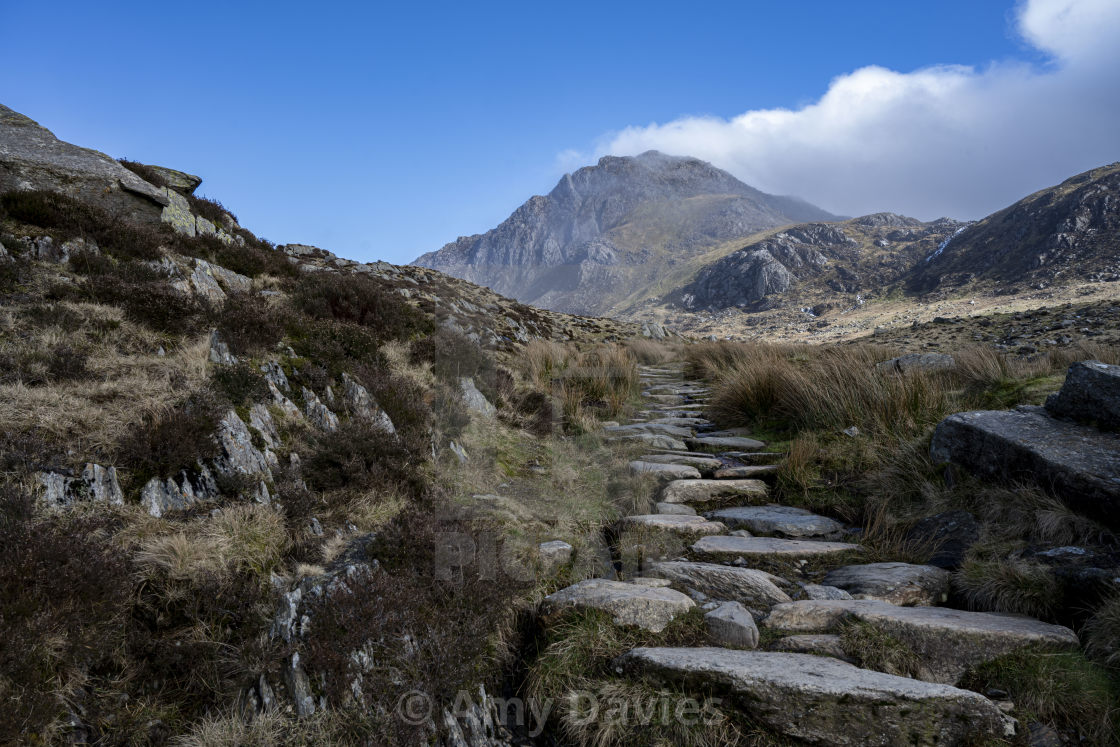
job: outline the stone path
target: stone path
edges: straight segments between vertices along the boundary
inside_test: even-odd
[[[591,579],[558,591],[541,602],[544,624],[568,608],[597,609],[609,613],[616,623],[658,632],[699,604],[705,609],[710,641],[721,645],[696,648],[637,648],[619,658],[615,670],[619,676],[738,694],[736,701],[751,718],[786,736],[830,744],[959,744],[1013,735],[1015,724],[987,697],[955,686],[969,667],[1026,646],[1077,647],[1073,631],[1025,617],[969,612],[936,606],[947,599],[948,574],[940,569],[904,563],[865,563],[856,533],[833,518],[773,503],[769,483],[784,458],[742,429],[721,431],[703,416],[708,388],[685,380],[676,366],[641,367],[645,407],[634,422],[606,428],[608,439],[642,440],[647,450],[628,465],[631,472],[657,475],[649,512],[622,518],[614,532],[664,537],[678,557],[642,557],[637,568],[618,567],[622,580]],[[852,624],[869,626],[907,646],[919,660],[916,678],[902,677],[853,666],[844,648],[844,629]],[[753,651],[761,637],[755,623],[770,634],[769,651]],[[650,542],[654,554],[663,546]]]

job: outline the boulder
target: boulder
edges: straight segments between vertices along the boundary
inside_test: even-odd
[[[200,177],[170,168],[148,164],[147,168],[155,172],[165,185],[178,192],[185,195],[193,194],[202,181]]]
[[[847,591],[856,599],[874,599],[902,606],[929,606],[943,603],[948,600],[950,575],[946,570],[931,565],[917,565],[899,562],[877,563],[846,566],[832,570],[823,578],[822,583]]]
[[[743,648],[750,649],[757,648],[759,640],[759,630],[750,612],[737,601],[727,601],[705,614],[705,620],[710,636],[715,643],[728,648]]]
[[[800,635],[785,636],[775,641],[768,646],[768,650],[796,653],[812,654],[831,657],[853,663],[844,650],[841,637],[833,634],[808,634]]]
[[[926,564],[950,570],[954,570],[960,567],[969,548],[979,540],[980,528],[978,521],[972,514],[964,510],[952,510],[924,518],[907,532],[906,541],[927,546],[933,549],[933,553]]]
[[[802,584],[802,590],[806,598],[812,600],[846,600],[853,599],[852,595],[848,592],[834,586],[815,584]]]
[[[569,543],[559,540],[554,540],[542,543],[538,547],[538,554],[546,574],[554,573],[571,560],[575,549]]]
[[[691,546],[691,551],[697,555],[714,559],[731,561],[741,557],[748,561],[764,559],[777,560],[805,560],[863,551],[859,545],[837,542],[784,539],[765,537],[717,536],[703,537]]]
[[[766,447],[765,443],[750,438],[739,436],[719,436],[715,437],[699,436],[698,437],[686,439],[687,447],[695,451],[716,452],[728,450],[737,450],[751,452],[760,451]]]
[[[752,608],[768,610],[773,605],[791,601],[791,597],[778,586],[786,583],[783,579],[760,570],[702,562],[677,561],[655,562],[648,571],[652,575],[665,578],[680,586],[695,590],[715,599],[740,602]]]
[[[660,684],[680,685],[691,689],[729,694],[751,719],[790,737],[821,744],[890,746],[899,745],[955,745],[1011,736],[1011,724],[994,703],[976,692],[862,669],[838,660],[804,654],[704,648],[634,648],[614,662],[624,673]]]
[[[604,579],[588,579],[549,595],[541,602],[540,611],[542,620],[547,624],[569,610],[599,610],[610,614],[616,625],[635,626],[651,632],[660,632],[676,617],[695,606],[694,602],[684,594],[668,588],[655,588]]]
[[[683,504],[676,504],[661,502],[657,502],[655,506],[656,513],[663,514],[690,516],[696,516],[697,512],[692,508]]]
[[[496,409],[478,389],[473,379],[469,377],[461,377],[459,381],[464,404],[472,411],[476,412],[486,417],[493,417],[496,413]]]
[[[639,474],[644,473],[653,474],[660,478],[667,479],[677,479],[700,478],[700,473],[695,467],[681,464],[671,464],[640,461],[630,461],[629,466],[630,474]]]
[[[648,454],[638,457],[640,461],[649,463],[683,465],[693,467],[701,474],[713,472],[722,466],[723,462],[717,458],[693,455],[659,454]]]
[[[856,620],[869,624],[889,634],[910,647],[921,660],[921,679],[948,684],[956,683],[971,667],[1025,647],[1044,646],[1059,649],[1077,649],[1079,640],[1072,630],[1024,616],[964,611],[938,607],[901,607],[875,600],[802,600],[774,606],[764,623],[767,628],[785,633],[827,633],[836,631],[847,621]]]
[[[927,371],[951,369],[955,366],[955,360],[951,355],[936,353],[912,353],[878,363],[875,367],[881,371],[888,371],[903,372],[913,370],[923,370]]]
[[[623,517],[619,522],[619,527],[624,530],[629,529],[644,529],[656,531],[665,531],[688,536],[720,534],[727,531],[727,527],[722,523],[710,521],[702,516],[658,513]]]
[[[612,435],[607,437],[607,441],[631,441],[629,440],[642,441],[647,447],[662,449],[675,449],[684,450],[686,447],[684,442],[680,440],[667,435],[647,433],[630,433],[632,434]]]
[[[830,518],[816,515],[809,511],[799,508],[775,505],[734,507],[707,512],[705,516],[736,528],[743,527],[756,534],[771,535],[778,535],[795,538],[824,536],[837,534],[843,530],[843,525]]]
[[[1120,436],[1049,417],[1042,408],[1022,407],[1012,411],[978,411],[957,413],[943,420],[935,429],[930,448],[931,459],[937,464],[951,462],[982,476],[1014,481],[1030,480],[1053,492],[1072,508],[1114,528],[1120,528]]]
[[[1106,364],[1095,360],[1074,363],[1069,369],[1061,390],[1047,399],[1045,407],[1054,416],[1071,420],[1095,423],[1098,427],[1115,431],[1120,430],[1120,366]]]
[[[769,490],[766,484],[758,480],[721,480],[686,479],[671,481],[662,487],[660,501],[668,503],[709,503],[733,498],[754,501],[763,500],[768,496]]]

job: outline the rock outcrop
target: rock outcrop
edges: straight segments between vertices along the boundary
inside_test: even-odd
[[[1120,431],[1120,366],[1110,365],[1095,361],[1082,361],[1070,366],[1061,390],[1047,399],[1045,408],[1056,417],[1094,424],[1103,429]]]

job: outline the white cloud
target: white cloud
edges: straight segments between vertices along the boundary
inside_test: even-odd
[[[939,66],[903,73],[872,65],[835,78],[821,99],[798,110],[751,110],[730,120],[707,117],[686,117],[662,124],[634,127],[606,136],[596,154],[630,155],[651,149],[708,160],[763,191],[798,195],[827,209],[852,216],[886,209],[928,219],[943,215],[976,218],[1003,207],[1030,192],[1087,169],[1120,159],[1120,6],[1118,0],[1028,0],[1016,7],[1016,28],[1025,41],[1051,57],[1045,66],[1003,62],[980,69],[963,66]],[[572,152],[564,153],[565,166],[573,160]]]

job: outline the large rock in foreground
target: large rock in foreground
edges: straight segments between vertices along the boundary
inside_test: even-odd
[[[657,588],[602,579],[589,579],[556,592],[542,600],[540,614],[546,624],[569,610],[600,610],[610,614],[615,624],[635,626],[653,632],[660,632],[677,616],[686,612],[696,605],[689,597],[677,591],[667,588]]]
[[[910,647],[922,661],[921,679],[953,685],[971,667],[1028,646],[1044,646],[1056,648],[1076,648],[1079,640],[1072,630],[1023,616],[963,611],[938,607],[901,607],[874,600],[804,600],[774,606],[765,622],[766,627],[785,633],[827,633],[839,630],[844,623],[855,620],[869,624],[889,634]]]
[[[1046,403],[1046,409],[1056,416],[1078,421],[1094,422],[1101,428],[1120,430],[1120,366],[1110,365],[1097,361],[1083,361],[1071,365],[1060,392],[1049,397]]]
[[[1023,407],[1012,411],[978,411],[957,413],[947,418],[936,427],[930,447],[931,459],[937,464],[951,462],[981,475],[1009,480],[1029,480],[1051,490],[1073,508],[1115,528],[1120,524],[1120,436],[1048,417],[1042,408]]]
[[[624,672],[660,683],[680,684],[700,690],[730,694],[748,716],[783,734],[810,742],[832,745],[953,745],[1009,735],[1011,724],[995,704],[978,693],[858,668],[838,660],[805,654],[747,651],[718,648],[643,648],[632,649],[615,662]]]

